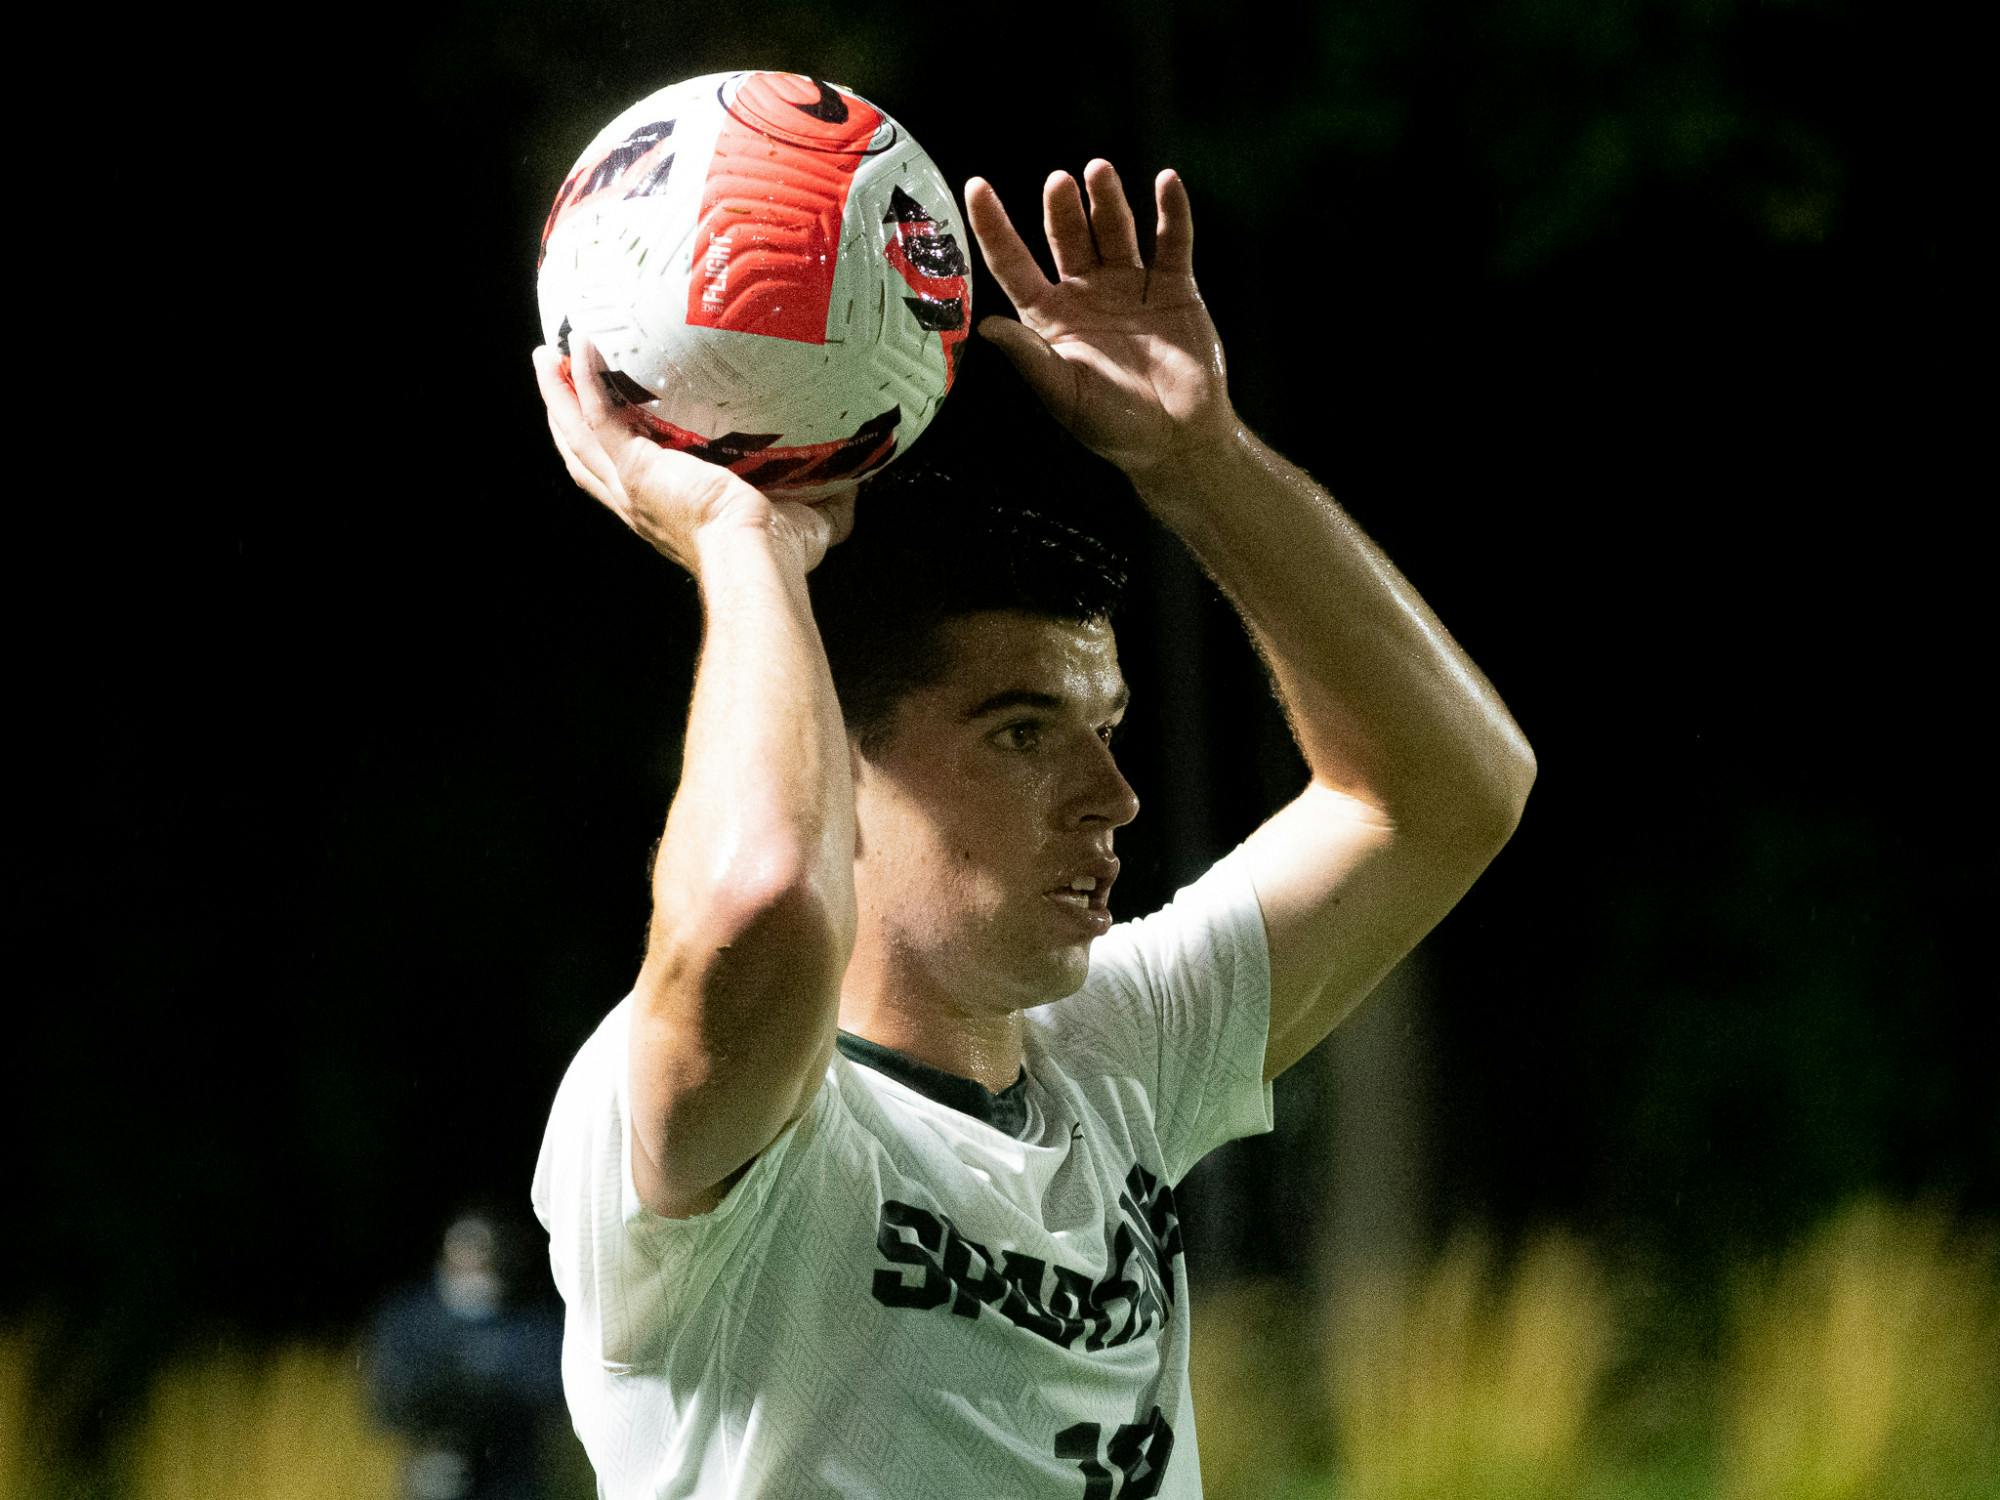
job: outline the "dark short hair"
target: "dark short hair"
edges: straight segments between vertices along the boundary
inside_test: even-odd
[[[1015,611],[1075,624],[1112,618],[1127,578],[1124,560],[1103,542],[985,481],[934,471],[897,469],[868,485],[859,496],[854,532],[809,575],[810,594],[847,727],[865,754],[877,754],[887,741],[896,708],[905,695],[938,681],[951,668],[941,627],[955,619],[986,611]]]

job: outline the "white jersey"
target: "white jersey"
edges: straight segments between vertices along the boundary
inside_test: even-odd
[[[870,1500],[1199,1497],[1200,1483],[1188,1374],[1190,1310],[1173,1188],[1201,1156],[1225,1141],[1271,1129],[1271,1087],[1261,1079],[1269,1012],[1268,954],[1260,910],[1241,860],[1232,855],[1154,916],[1117,925],[1093,946],[1088,982],[1073,997],[1027,1012],[1023,1078],[1000,1096],[845,1038],[807,1112],[776,1138],[713,1211],[684,1221],[659,1218],[639,1202],[631,1172],[627,1096],[629,998],[612,1012],[571,1064],[553,1108],[532,1191],[567,1311],[562,1371],[573,1418],[608,1500],[678,1497],[866,1497]]]

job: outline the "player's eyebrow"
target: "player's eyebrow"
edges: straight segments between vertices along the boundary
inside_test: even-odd
[[[1065,706],[1065,699],[1059,695],[1026,688],[1010,688],[991,695],[961,715],[961,721],[968,723],[1008,709],[1025,707],[1049,711],[1058,710]],[[1109,717],[1115,717],[1124,711],[1130,700],[1130,686],[1122,684],[1110,708]]]

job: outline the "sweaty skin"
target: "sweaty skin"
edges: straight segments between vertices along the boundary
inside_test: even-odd
[[[857,940],[840,990],[840,1026],[998,1091],[1015,1081],[1021,1058],[1022,1010],[1073,994],[1087,976],[1090,942],[1111,925],[1107,897],[1115,874],[1114,833],[1137,814],[1138,799],[1117,768],[1108,743],[1128,698],[1108,623],[1069,624],[1011,612],[987,612],[947,625],[950,667],[944,678],[900,704],[885,750],[872,760],[855,752]],[[1088,896],[1056,895],[1080,878],[1096,883]]]
[[[871,762],[847,741],[803,578],[852,522],[850,498],[819,509],[770,501],[731,475],[638,438],[587,377],[571,392],[538,352],[553,434],[576,481],[698,580],[706,625],[678,790],[656,864],[652,926],[632,1039],[633,1165],[642,1198],[661,1214],[700,1213],[811,1099],[833,1056],[836,1017],[858,1033],[997,1090],[1021,1067],[1020,1009],[1059,998],[1081,982],[1101,913],[1058,892],[1077,874],[1113,874],[1112,835],[1137,809],[1103,739],[1123,700],[1110,630],[983,615],[962,623],[951,679],[904,708],[885,751]],[[1055,277],[1048,276],[986,181],[967,183],[967,219],[991,274],[1020,315],[979,324],[1061,423],[1127,477],[1141,502],[1185,543],[1234,604],[1271,671],[1310,775],[1304,790],[1248,839],[1241,853],[1265,922],[1271,984],[1266,1077],[1303,1057],[1450,909],[1513,833],[1535,776],[1535,757],[1497,694],[1412,587],[1318,484],[1251,434],[1229,401],[1221,343],[1194,282],[1190,199],[1177,173],[1156,176],[1154,258],[1141,256],[1132,209],[1109,162],[1046,179],[1041,212]],[[1035,694],[1036,715],[964,717],[994,693]]]

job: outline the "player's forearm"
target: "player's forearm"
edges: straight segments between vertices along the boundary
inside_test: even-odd
[[[1512,828],[1535,776],[1533,752],[1497,694],[1405,578],[1317,483],[1240,426],[1190,461],[1164,466],[1137,481],[1142,498],[1178,534],[1236,605],[1276,678],[1296,737],[1315,780],[1380,806],[1395,824],[1477,836]]]
[[[817,952],[837,976],[854,939],[855,911],[852,878],[854,819],[851,771],[844,727],[808,598],[803,567],[765,530],[737,529],[702,538],[698,571],[706,623],[685,742],[682,773],[655,870],[654,945],[730,944],[740,935],[798,944],[795,961]],[[700,952],[681,952],[680,963],[703,963]]]

